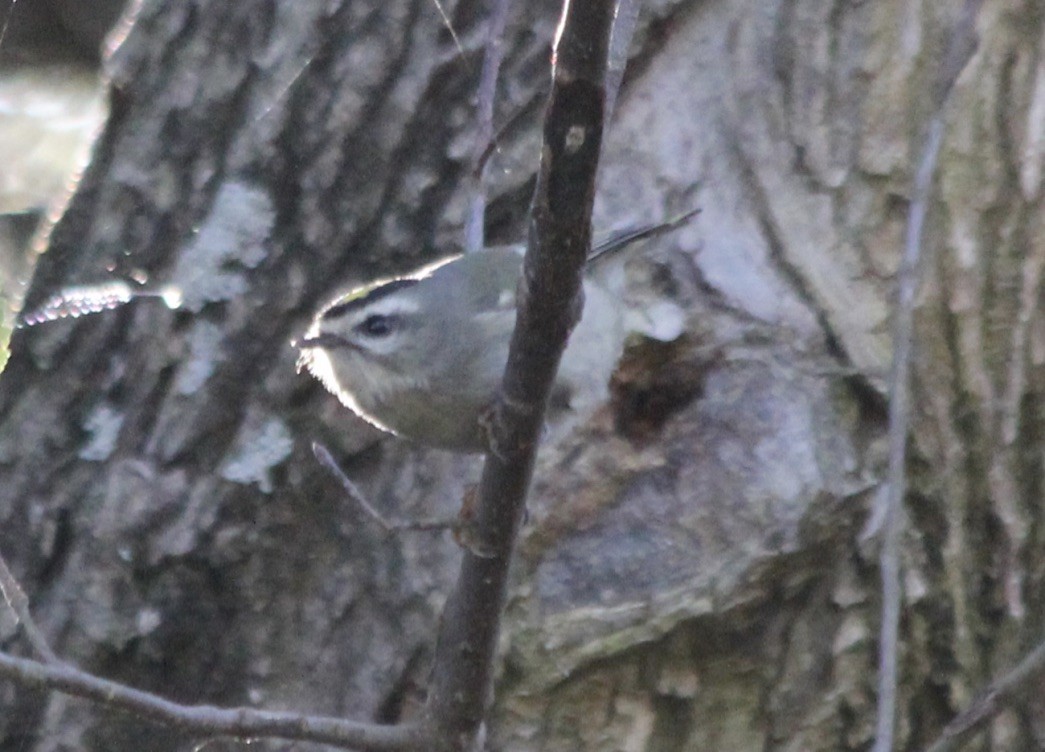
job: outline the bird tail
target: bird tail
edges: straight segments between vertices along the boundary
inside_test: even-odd
[[[676,217],[661,223],[627,228],[614,232],[597,243],[587,260],[589,264],[626,247],[638,241],[658,236],[678,228],[700,213],[700,207],[690,210]]]

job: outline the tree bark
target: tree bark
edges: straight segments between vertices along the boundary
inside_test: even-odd
[[[446,534],[384,535],[314,462],[308,446],[320,439],[377,505],[394,517],[452,515],[478,474],[478,463],[384,437],[353,418],[294,367],[293,340],[318,304],[352,283],[405,270],[447,253],[457,243],[468,206],[471,104],[482,54],[483,8],[467,3],[445,5],[464,50],[458,52],[433,3],[145,2],[128,37],[109,62],[111,116],[34,276],[28,308],[63,287],[134,274],[181,287],[186,304],[177,312],[145,299],[119,310],[17,332],[0,386],[0,542],[58,653],[96,672],[188,702],[242,704],[391,721],[412,715],[424,695],[437,620],[461,553]],[[672,344],[638,342],[628,349],[613,385],[613,400],[543,446],[510,602],[489,742],[492,750],[864,749],[873,734],[878,590],[874,544],[858,541],[883,468],[884,377],[890,361],[889,312],[912,178],[939,62],[963,3],[715,0],[648,6],[603,156],[595,229],[656,220],[699,204],[701,216],[629,263],[627,297],[651,311],[666,297],[687,310],[686,335]],[[924,747],[981,686],[1042,639],[1043,346],[1045,21],[1033,0],[987,1],[979,21],[981,46],[953,91],[927,236],[929,263],[916,317],[914,426],[903,550],[899,748]],[[489,169],[491,240],[520,240],[537,163],[538,128],[557,4],[513,4],[496,121],[513,120]],[[0,684],[0,750],[184,749],[190,741],[146,722]],[[1041,710],[1031,701],[996,717],[981,749],[1034,749],[1045,743]],[[0,621],[4,649],[24,649],[6,615]]]

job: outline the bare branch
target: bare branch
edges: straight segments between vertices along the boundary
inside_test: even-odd
[[[240,738],[264,737],[317,742],[363,751],[416,750],[424,748],[424,735],[417,726],[382,726],[326,717],[238,708],[223,709],[209,706],[190,706],[178,704],[161,697],[95,676],[60,660],[32,619],[24,591],[0,555],[0,587],[8,604],[18,617],[35,650],[44,658],[44,662],[24,659],[0,651],[0,675],[25,685],[59,691],[180,728],[197,736],[230,736]]]
[[[496,151],[499,143],[506,133],[518,123],[522,118],[528,114],[529,104],[524,104],[516,109],[501,125],[478,156],[478,160],[473,166],[472,179],[477,186],[482,186],[482,178],[488,162]],[[485,213],[485,196],[480,194],[479,202],[483,207]],[[479,214],[478,219],[484,221],[484,214]],[[472,251],[471,247],[466,245],[466,251]],[[479,225],[480,234],[482,234],[483,226]]]
[[[494,108],[498,76],[503,56],[503,38],[508,16],[509,0],[491,0],[492,7],[489,24],[485,51],[477,96],[477,125],[476,138],[473,150],[473,169],[470,176],[471,192],[465,230],[465,250],[470,253],[482,250],[485,244],[484,234],[485,214],[485,190],[483,184],[483,178],[490,151],[496,147],[494,131]]]
[[[926,752],[953,752],[972,734],[980,729],[989,721],[994,718],[1009,701],[1033,679],[1040,678],[1045,668],[1045,641],[1036,647],[1012,670],[993,682],[961,713],[954,718],[945,728],[939,739],[927,748]]]
[[[944,108],[954,85],[976,50],[979,41],[976,29],[976,23],[983,0],[966,0],[961,16],[953,30],[949,46],[939,72],[933,97],[934,104],[938,111]]]
[[[882,586],[882,608],[879,647],[878,701],[874,752],[891,752],[894,745],[898,664],[898,633],[902,595],[900,581],[899,545],[901,530],[902,501],[904,496],[907,435],[909,429],[910,363],[913,340],[913,319],[914,301],[921,277],[921,252],[924,227],[931,196],[933,177],[945,127],[945,111],[952,85],[976,49],[975,18],[982,0],[967,0],[963,15],[954,32],[934,93],[936,109],[932,116],[914,182],[902,261],[898,277],[897,299],[893,325],[893,360],[889,381],[889,461],[883,509],[876,511],[876,521],[881,523],[883,538],[880,559]]]
[[[604,130],[608,127],[613,114],[626,68],[631,42],[633,38],[642,4],[642,0],[617,0],[611,38],[606,81],[606,110]]]
[[[882,586],[882,608],[879,648],[878,708],[875,752],[892,752],[895,720],[898,655],[898,633],[902,595],[900,582],[899,541],[901,529],[902,500],[905,492],[906,439],[909,422],[909,374],[912,345],[913,303],[918,284],[922,233],[936,160],[944,128],[943,118],[937,114],[932,120],[922,159],[917,173],[907,229],[904,257],[901,270],[894,324],[893,362],[890,378],[889,432],[889,462],[883,514],[881,518],[883,537],[880,559]]]
[[[36,626],[29,609],[29,601],[23,590],[9,569],[5,559],[0,554],[0,589],[6,602],[20,623],[21,627],[35,652],[48,663],[56,664],[60,662],[41,630]]]
[[[317,460],[339,481],[349,498],[354,501],[387,532],[422,531],[437,531],[453,529],[455,522],[451,520],[396,520],[387,518],[368,500],[366,496],[344,472],[338,465],[329,451],[323,444],[314,441],[312,445],[313,453]]]
[[[198,736],[226,736],[244,739],[263,737],[316,742],[364,752],[392,752],[427,749],[423,733],[419,727],[411,725],[389,726],[355,722],[338,718],[256,710],[252,708],[220,708],[209,706],[187,706],[172,702],[159,696],[91,675],[67,664],[48,664],[16,657],[0,652],[0,675],[25,685],[60,691],[176,727]]]
[[[590,0],[584,3],[567,3],[555,45],[552,89],[545,117],[542,157],[531,215],[529,242],[520,286],[518,312],[501,394],[490,422],[491,448],[483,470],[473,528],[491,557],[464,551],[458,582],[444,610],[426,714],[429,726],[440,731],[431,748],[462,748],[476,738],[490,699],[495,652],[506,593],[508,570],[532,474],[535,455],[548,396],[569,333],[580,314],[583,269],[591,242],[591,214],[604,119],[606,66],[613,11],[613,0]]]

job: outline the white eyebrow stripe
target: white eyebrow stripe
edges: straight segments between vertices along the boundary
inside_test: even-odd
[[[412,298],[401,298],[386,297],[375,301],[359,310],[362,319],[372,315],[407,315],[417,313],[420,309],[418,301]]]

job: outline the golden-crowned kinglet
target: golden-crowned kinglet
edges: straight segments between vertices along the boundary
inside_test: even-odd
[[[494,401],[507,361],[509,343],[515,322],[516,296],[524,250],[523,246],[502,246],[444,259],[403,277],[377,281],[335,298],[317,313],[304,338],[296,344],[301,350],[297,368],[305,368],[356,414],[379,428],[433,447],[464,452],[483,452],[487,446],[480,419]],[[576,408],[575,395],[603,396],[627,333],[623,303],[587,275],[583,316],[571,335],[556,378],[552,401]],[[672,221],[617,233],[596,247],[589,261],[644,238],[670,230],[695,215],[695,210]]]

